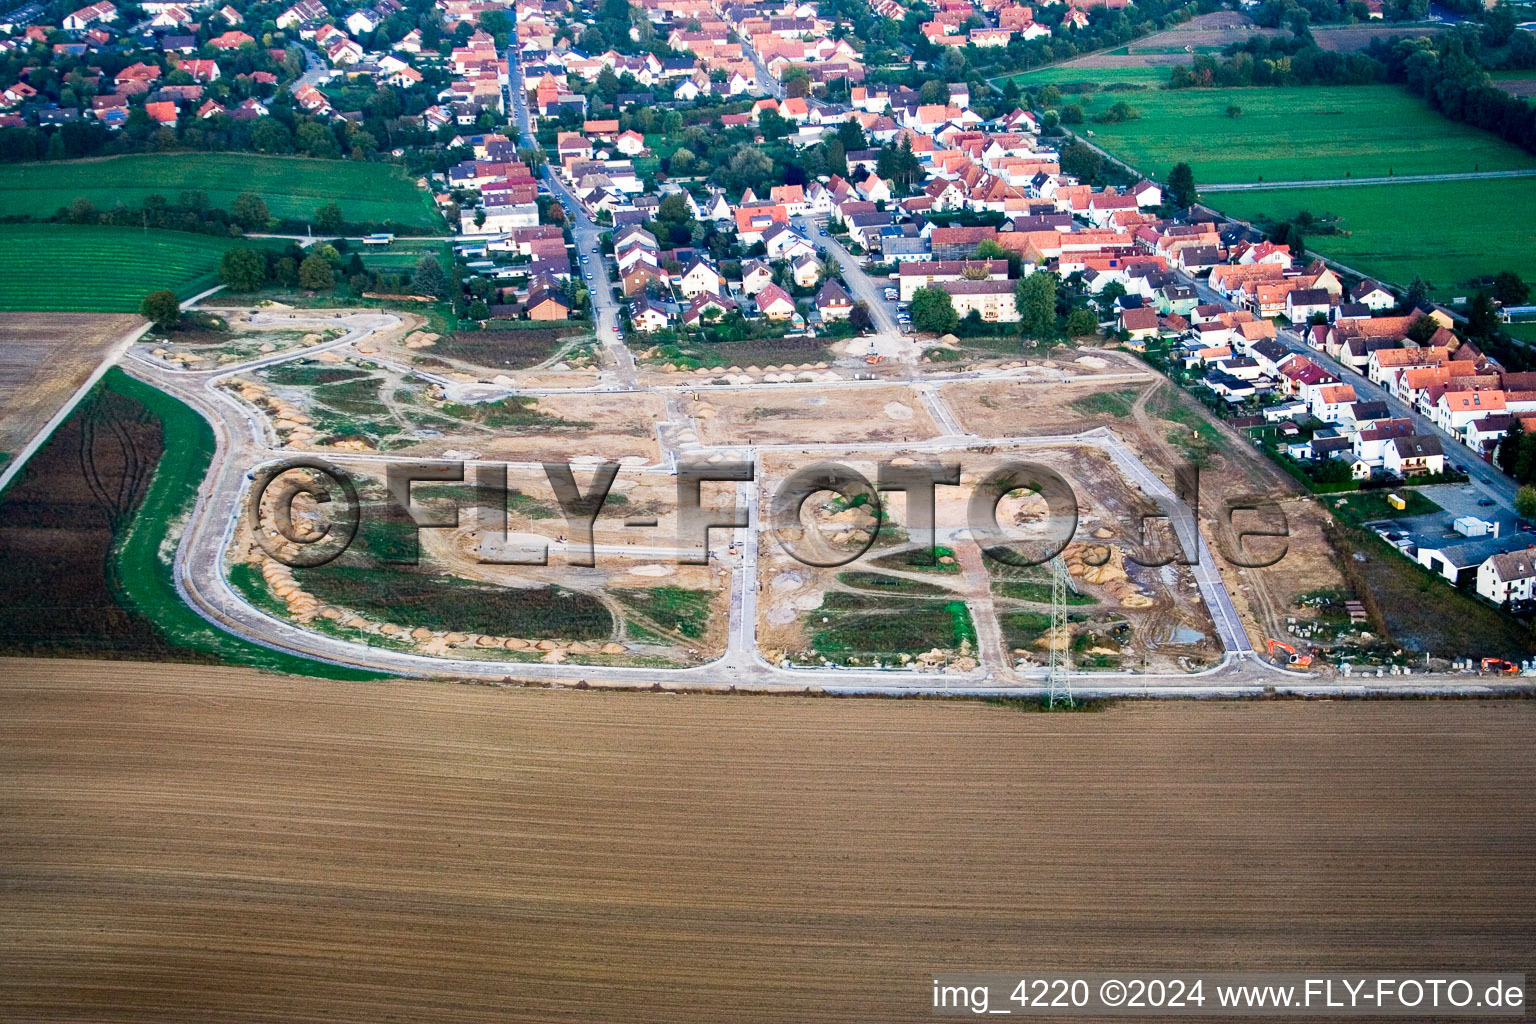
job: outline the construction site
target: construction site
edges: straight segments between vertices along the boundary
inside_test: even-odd
[[[964,686],[1045,691],[1054,677],[1096,687],[1229,678],[1234,671],[1286,680],[1339,678],[1338,666],[1407,670],[1343,573],[1326,512],[1262,457],[1127,353],[1100,348],[960,365],[853,355],[803,369],[782,365],[691,371],[634,361],[616,340],[531,330],[503,343],[433,334],[424,318],[383,312],[223,308],[209,338],[143,339],[131,367],[226,425],[230,457],[217,467],[207,535],[190,531],[195,562],[217,569],[217,583],[198,587],[211,617],[310,656],[410,673],[549,673],[589,670],[589,682],[760,685]],[[321,567],[290,566],[240,513],[257,467],[318,456],[354,481],[360,503],[357,536],[342,556]],[[874,482],[886,468],[932,463],[956,467],[935,491],[931,542],[899,490],[808,495],[795,530],[837,554],[808,560],[774,520],[776,491],[805,466],[834,462]],[[975,495],[1001,467],[1023,463],[1060,478],[1072,494],[1072,521],[1045,551],[1041,532],[1064,521],[1029,482],[993,495],[996,532],[977,532]],[[700,503],[721,523],[734,513],[745,526],[709,531],[707,565],[684,556],[703,541],[679,510],[679,467],[749,466],[747,476],[699,485]],[[1254,561],[1223,511],[1232,495],[1272,502],[1286,521],[1277,559]],[[612,485],[593,518],[563,508],[544,463],[566,464],[583,491],[612,463]],[[463,464],[458,477],[415,484],[408,515],[388,498],[389,467],[424,460]],[[504,509],[484,505],[472,482],[488,466],[505,476]],[[999,554],[1018,542],[1036,555],[1021,562]],[[318,525],[326,509],[294,505]]]

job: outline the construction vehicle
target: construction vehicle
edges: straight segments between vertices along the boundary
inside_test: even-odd
[[[1270,659],[1285,665],[1301,668],[1308,668],[1312,663],[1313,659],[1311,655],[1298,653],[1294,647],[1286,642],[1270,638],[1267,642],[1267,652]],[[1276,657],[1276,650],[1284,652],[1284,657]]]
[[[1485,674],[1490,673],[1504,675],[1511,675],[1516,674],[1520,671],[1518,666],[1506,660],[1492,657],[1481,659],[1481,672]]]
[[[883,355],[876,354],[865,358],[866,365],[877,365],[883,361]]]

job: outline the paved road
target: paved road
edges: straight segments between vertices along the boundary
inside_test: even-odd
[[[1200,186],[1201,193],[1216,193],[1279,189],[1302,189],[1344,187],[1348,186],[1404,184],[1536,177],[1536,169],[1508,170],[1377,177],[1343,178],[1318,180],[1204,184]]]
[[[1479,458],[1456,438],[1441,429],[1431,420],[1385,390],[1323,352],[1309,346],[1298,331],[1277,325],[1278,340],[1292,352],[1303,354],[1354,388],[1359,399],[1365,401],[1379,400],[1385,402],[1394,416],[1410,418],[1421,433],[1433,435],[1440,440],[1448,461],[1464,469],[1472,482],[1490,497],[1511,508],[1517,487],[1514,482],[1495,467]],[[1219,304],[1226,309],[1234,309],[1235,305],[1214,292],[1203,280],[1184,274],[1183,278],[1197,290],[1202,302]]]
[[[329,69],[325,62],[309,47],[300,47],[305,59],[305,71],[289,85],[290,92],[296,94],[304,87],[308,85],[316,85],[329,74]]]
[[[823,223],[809,215],[794,218],[796,224],[814,244],[824,246],[837,261],[854,299],[865,303],[869,310],[875,329],[872,335],[865,337],[871,353],[908,362],[916,361],[921,350],[911,335],[903,335],[894,312],[894,304],[884,298],[884,291],[889,279],[875,279],[865,272],[857,257],[826,231]]]

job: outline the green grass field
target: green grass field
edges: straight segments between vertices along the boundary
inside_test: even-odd
[[[137,207],[147,195],[158,194],[174,201],[183,190],[203,190],[213,205],[227,209],[238,193],[248,190],[261,194],[274,217],[308,218],[323,203],[335,200],[348,222],[392,222],[435,230],[444,226],[427,193],[398,168],[384,164],[255,155],[198,153],[138,155],[54,163],[0,166],[0,216],[47,217],[79,196],[89,199],[100,209],[109,209],[120,201]]]
[[[1082,81],[1146,84],[1149,89],[1063,96],[1062,103],[1079,103],[1090,120],[1073,130],[1093,133],[1092,141],[1149,176],[1162,180],[1176,161],[1189,161],[1199,183],[1282,181],[1499,170],[1536,167],[1535,157],[1487,132],[1448,120],[1398,86],[1318,87],[1162,90],[1156,86],[1167,80],[1167,69],[1094,69],[1053,67],[1019,77],[1020,85]],[[1142,115],[1135,120],[1113,124],[1092,124],[1092,118],[1122,99]],[[1242,109],[1240,117],[1228,117],[1225,110],[1234,105]]]
[[[1285,221],[1304,208],[1319,217],[1329,213],[1340,217],[1339,227],[1349,235],[1315,235],[1308,238],[1308,247],[1383,280],[1406,285],[1417,274],[1430,283],[1439,297],[1453,297],[1459,283],[1475,276],[1510,269],[1528,280],[1536,279],[1536,179],[1510,179],[1321,189],[1267,190],[1206,195],[1205,201],[1225,213],[1247,219],[1266,217]]]
[[[168,288],[185,298],[217,283],[216,272],[221,255],[236,242],[230,239],[179,232],[110,227],[43,224],[0,224],[0,259],[15,269],[0,280],[0,310],[116,312],[136,312],[143,297],[153,290]]]

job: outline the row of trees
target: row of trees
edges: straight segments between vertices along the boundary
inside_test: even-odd
[[[1168,88],[1223,88],[1272,85],[1358,85],[1384,81],[1388,73],[1387,65],[1366,54],[1358,52],[1344,54],[1320,48],[1311,37],[1293,38],[1256,36],[1237,47],[1234,53],[1220,61],[1209,55],[1197,55],[1192,65],[1172,68]]]
[[[127,226],[182,231],[204,234],[238,236],[248,232],[269,230],[285,223],[272,216],[263,198],[254,192],[239,192],[227,210],[212,205],[206,193],[200,190],[184,190],[175,200],[156,194],[146,196],[141,206],[135,207],[119,202],[110,210],[100,211],[89,198],[79,197],[56,211],[52,218],[56,222],[83,225]],[[345,224],[341,207],[332,200],[315,207],[312,219],[307,223],[327,234],[339,232]]]
[[[1488,73],[1468,50],[1469,34],[1452,30],[1432,38],[1402,39],[1385,49],[1373,43],[1373,56],[1385,56],[1390,78],[1404,83],[1409,89],[1447,117],[1482,128],[1530,151],[1536,152],[1536,106],[1494,85]]]
[[[343,278],[356,293],[370,290],[397,291],[408,289],[413,293],[445,298],[449,290],[449,278],[435,256],[427,255],[420,259],[411,275],[369,273],[357,253],[345,254],[332,244],[319,244],[307,252],[295,245],[279,250],[267,248],[235,247],[226,251],[221,259],[219,274],[221,282],[234,291],[253,292],[273,284],[315,291],[329,291]]]

